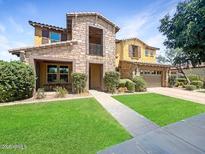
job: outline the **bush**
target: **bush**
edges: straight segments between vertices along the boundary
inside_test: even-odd
[[[42,99],[46,97],[45,92],[43,88],[39,88],[36,93],[36,99]]]
[[[168,82],[169,86],[170,87],[174,87],[176,83],[176,76],[169,76]]]
[[[104,77],[104,81],[105,87],[108,92],[113,92],[111,93],[115,92],[116,89],[119,85],[120,78],[120,74],[118,72],[114,72],[114,71],[112,72],[106,72]]]
[[[190,82],[195,81],[197,81],[202,80],[200,76],[196,75],[192,75],[188,76],[188,77],[190,81]]]
[[[195,80],[191,82],[191,85],[195,85],[197,89],[198,88],[202,88],[203,86],[203,82],[199,80],[197,80],[199,81]]]
[[[135,90],[135,83],[133,81],[129,80],[128,79],[126,83],[126,87],[129,93],[130,92],[134,92]]]
[[[184,84],[184,82],[181,82],[177,81],[175,86],[178,87],[183,87],[187,84]]]
[[[143,77],[139,76],[136,76],[133,78],[133,82],[135,83],[135,91],[137,92],[141,92],[146,91],[146,85],[147,87],[145,80],[144,81]]]
[[[85,74],[81,73],[72,73],[71,77],[72,75],[72,82],[74,90],[76,93],[80,93],[84,92],[86,85],[87,80],[87,76]]]
[[[177,78],[176,81],[181,83],[182,82],[185,86],[187,84],[187,80],[185,78],[179,77],[181,78]]]
[[[123,93],[127,91],[127,88],[125,87],[119,87],[118,90],[119,93]]]
[[[60,98],[64,97],[65,97],[65,96],[68,92],[65,88],[61,87],[57,87],[54,89],[56,92],[56,97],[62,97]]]
[[[194,85],[187,85],[186,84],[185,89],[188,90],[192,91],[196,89],[196,86]]]
[[[132,81],[129,79],[120,79],[119,82],[119,86],[117,87],[126,87],[126,82],[128,81]]]
[[[33,71],[31,67],[21,62],[15,61],[8,62],[0,61],[0,102],[6,102],[24,99],[31,97],[32,97],[33,93],[35,79]]]

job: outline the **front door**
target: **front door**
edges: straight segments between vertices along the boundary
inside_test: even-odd
[[[102,90],[102,68],[103,70],[102,64],[89,64],[89,88],[91,89]]]

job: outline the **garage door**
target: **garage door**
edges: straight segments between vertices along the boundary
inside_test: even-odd
[[[147,84],[147,87],[161,87],[161,72],[157,72],[156,70],[156,73],[146,71],[146,72],[141,73],[141,77],[142,75]]]

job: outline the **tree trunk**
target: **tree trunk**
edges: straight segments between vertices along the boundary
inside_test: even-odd
[[[189,79],[186,75],[182,67],[180,66],[178,66],[177,69],[180,73],[181,72],[187,81],[188,85],[189,84],[191,83]]]

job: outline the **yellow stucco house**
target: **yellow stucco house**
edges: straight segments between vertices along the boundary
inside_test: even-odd
[[[150,46],[141,40],[137,38],[128,38],[130,39],[116,40],[116,64],[117,68],[120,72],[122,78],[131,78],[136,75],[141,76],[144,78],[148,85],[148,87],[164,86],[165,88],[168,84],[168,78],[170,67],[171,66],[167,65],[157,64],[156,59],[156,51],[160,49],[155,47]]]

